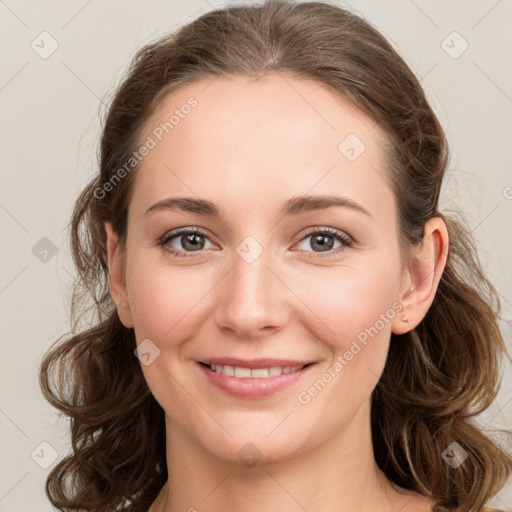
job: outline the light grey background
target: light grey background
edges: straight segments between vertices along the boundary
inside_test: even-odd
[[[69,450],[67,425],[43,399],[38,387],[37,370],[44,353],[53,341],[68,331],[70,287],[74,271],[68,247],[67,228],[74,199],[96,168],[96,149],[100,131],[99,118],[100,104],[120,79],[135,51],[149,40],[178,27],[214,7],[227,4],[205,0],[176,1],[82,0],[55,1],[0,0],[2,68],[0,77],[1,141],[0,221],[1,233],[0,298],[2,338],[2,360],[0,406],[1,459],[0,478],[0,512],[27,512],[52,510],[44,495],[44,481],[57,453],[60,458]],[[487,270],[503,300],[503,332],[510,348],[512,344],[512,236],[512,4],[510,0],[451,1],[433,0],[355,1],[338,3],[359,11],[387,36],[421,79],[425,90],[450,139],[452,158],[441,201],[445,207],[461,208],[466,214]],[[484,425],[512,428],[512,364],[505,362],[503,384],[497,402],[479,419]],[[506,510],[512,510],[512,482],[491,503]],[[59,47],[49,56],[53,44]]]

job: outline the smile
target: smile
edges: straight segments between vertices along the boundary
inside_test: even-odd
[[[287,367],[281,367],[277,366],[265,368],[260,368],[252,369],[244,367],[235,367],[228,365],[210,365],[210,369],[218,373],[223,373],[224,375],[233,376],[240,378],[267,378],[293,373],[303,368],[305,366]]]
[[[231,396],[244,399],[261,399],[294,387],[317,364],[313,362],[290,361],[271,359],[264,359],[252,361],[246,361],[230,358],[221,358],[205,361],[197,361],[197,367],[210,383],[217,389]]]

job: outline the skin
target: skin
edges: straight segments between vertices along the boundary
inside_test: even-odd
[[[141,365],[150,389],[166,413],[167,461],[170,477],[149,512],[202,511],[318,511],[430,511],[428,498],[392,485],[375,464],[370,431],[370,396],[385,365],[391,332],[406,333],[420,322],[432,303],[446,260],[448,236],[443,219],[433,218],[426,224],[424,242],[411,252],[412,260],[406,265],[400,257],[395,197],[383,176],[385,164],[381,148],[385,136],[371,119],[321,84],[281,74],[271,74],[256,80],[225,78],[192,83],[168,95],[148,122],[141,141],[192,95],[199,103],[144,159],[136,177],[134,193],[129,209],[127,243],[124,252],[109,222],[105,224],[110,269],[109,284],[123,325],[134,328],[138,344],[149,338],[162,352],[149,366]],[[198,369],[195,361],[214,356],[292,358],[317,362],[311,374],[292,388],[258,401],[232,397],[213,387]],[[299,403],[297,394],[310,388],[359,335],[395,304],[404,306],[307,405]],[[346,207],[335,207],[279,218],[279,210],[290,197],[304,195],[343,194],[367,209],[371,216]],[[152,204],[171,196],[202,198],[219,204],[222,220],[177,210],[144,213]],[[179,258],[157,244],[161,236],[179,227],[199,228],[206,233],[202,250],[194,253],[186,243],[186,235],[166,244],[193,256]],[[326,254],[305,231],[309,227],[334,228],[353,238],[353,245],[336,252],[339,242]],[[337,149],[341,141],[353,132],[367,147],[357,159],[351,162]],[[247,236],[253,236],[264,251],[250,264],[235,251]],[[248,441],[257,448],[260,459],[249,468],[236,454]]]

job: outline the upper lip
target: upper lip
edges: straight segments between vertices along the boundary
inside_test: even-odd
[[[212,357],[214,358],[201,359],[199,362],[210,365],[227,365],[235,367],[240,367],[254,369],[276,367],[301,367],[314,361],[310,361],[292,360],[272,358],[261,358],[248,360],[230,357]]]

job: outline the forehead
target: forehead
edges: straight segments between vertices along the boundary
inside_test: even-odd
[[[171,93],[161,100],[156,110],[146,124],[140,141],[152,139],[154,145],[142,162],[137,174],[136,185],[143,202],[155,201],[169,195],[196,195],[217,201],[232,197],[253,202],[282,195],[283,199],[308,193],[332,193],[338,191],[376,205],[393,200],[384,178],[383,133],[372,119],[321,83],[284,74],[271,74],[258,79],[217,77],[194,82]]]

